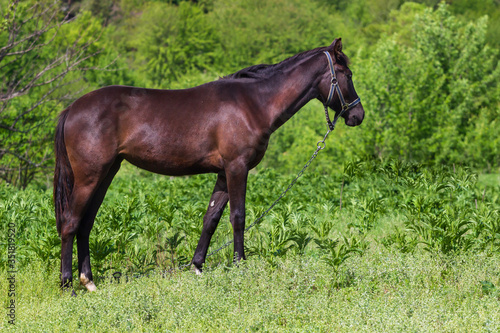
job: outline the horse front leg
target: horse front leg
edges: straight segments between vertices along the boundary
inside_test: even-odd
[[[239,164],[231,164],[229,168],[226,168],[226,172],[229,198],[230,208],[230,220],[233,228],[234,246],[234,250],[235,260],[238,261],[245,258],[244,247],[245,215],[245,203],[248,172],[248,168],[243,164]]]
[[[212,237],[217,227],[223,212],[229,199],[228,194],[227,182],[225,174],[222,171],[218,176],[207,210],[203,220],[203,227],[199,242],[195,251],[192,261],[196,274],[201,274],[202,267],[205,261],[208,248]]]

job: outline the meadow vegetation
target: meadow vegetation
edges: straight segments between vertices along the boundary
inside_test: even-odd
[[[0,219],[3,228],[14,222],[18,231],[16,248],[18,292],[17,328],[101,330],[238,331],[312,330],[357,331],[389,330],[442,331],[497,331],[500,327],[500,256],[500,180],[478,182],[476,174],[464,167],[435,167],[396,160],[383,161],[367,159],[347,162],[338,174],[307,173],[262,222],[248,231],[245,237],[248,260],[235,266],[232,262],[232,245],[208,258],[203,275],[198,277],[186,267],[195,249],[200,232],[200,226],[214,179],[212,175],[172,178],[148,174],[127,164],[114,182],[97,218],[91,237],[91,259],[98,291],[90,294],[81,286],[76,289],[78,297],[73,299],[61,293],[58,280],[60,245],[52,213],[51,191],[33,189],[20,191],[10,186],[1,186]],[[251,174],[249,181],[247,223],[251,222],[267,208],[293,178],[270,169]],[[215,250],[233,237],[227,211],[222,219],[209,251]],[[7,287],[7,251],[4,246],[1,254],[2,276],[0,287]],[[6,294],[2,294],[3,303],[8,301]]]

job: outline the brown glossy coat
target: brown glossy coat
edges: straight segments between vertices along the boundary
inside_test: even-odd
[[[57,228],[62,240],[61,265],[61,285],[70,287],[72,279],[72,256],[73,238],[77,238],[79,272],[81,281],[85,283],[92,280],[89,255],[89,234],[108,187],[124,159],[141,168],[164,175],[186,175],[204,173],[218,173],[218,178],[203,223],[202,235],[191,263],[198,269],[202,268],[210,241],[227,202],[231,203],[230,217],[234,234],[234,250],[238,258],[244,258],[243,234],[245,223],[245,197],[248,171],[257,165],[264,156],[270,135],[309,101],[314,98],[325,101],[330,88],[330,74],[324,50],[328,50],[333,57],[338,81],[345,99],[349,102],[357,98],[351,79],[346,56],[341,52],[341,39],[337,39],[329,46],[301,53],[278,64],[253,66],[219,80],[184,90],[159,90],[120,86],[110,86],[86,94],[61,113],[56,133],[56,167],[54,179],[54,196],[56,211]],[[342,115],[347,125],[356,126],[362,122],[364,115],[363,105],[359,104]],[[337,95],[329,106],[338,112],[340,105]]]

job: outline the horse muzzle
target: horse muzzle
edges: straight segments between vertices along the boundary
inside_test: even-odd
[[[364,118],[364,109],[360,102],[359,104],[358,104],[354,107],[344,114],[345,124],[352,127],[357,126],[361,124]]]

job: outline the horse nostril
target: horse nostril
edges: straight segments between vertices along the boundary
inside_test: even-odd
[[[351,123],[352,125],[350,126],[356,126],[361,124],[363,119],[360,115],[356,114],[353,114],[351,117]]]

